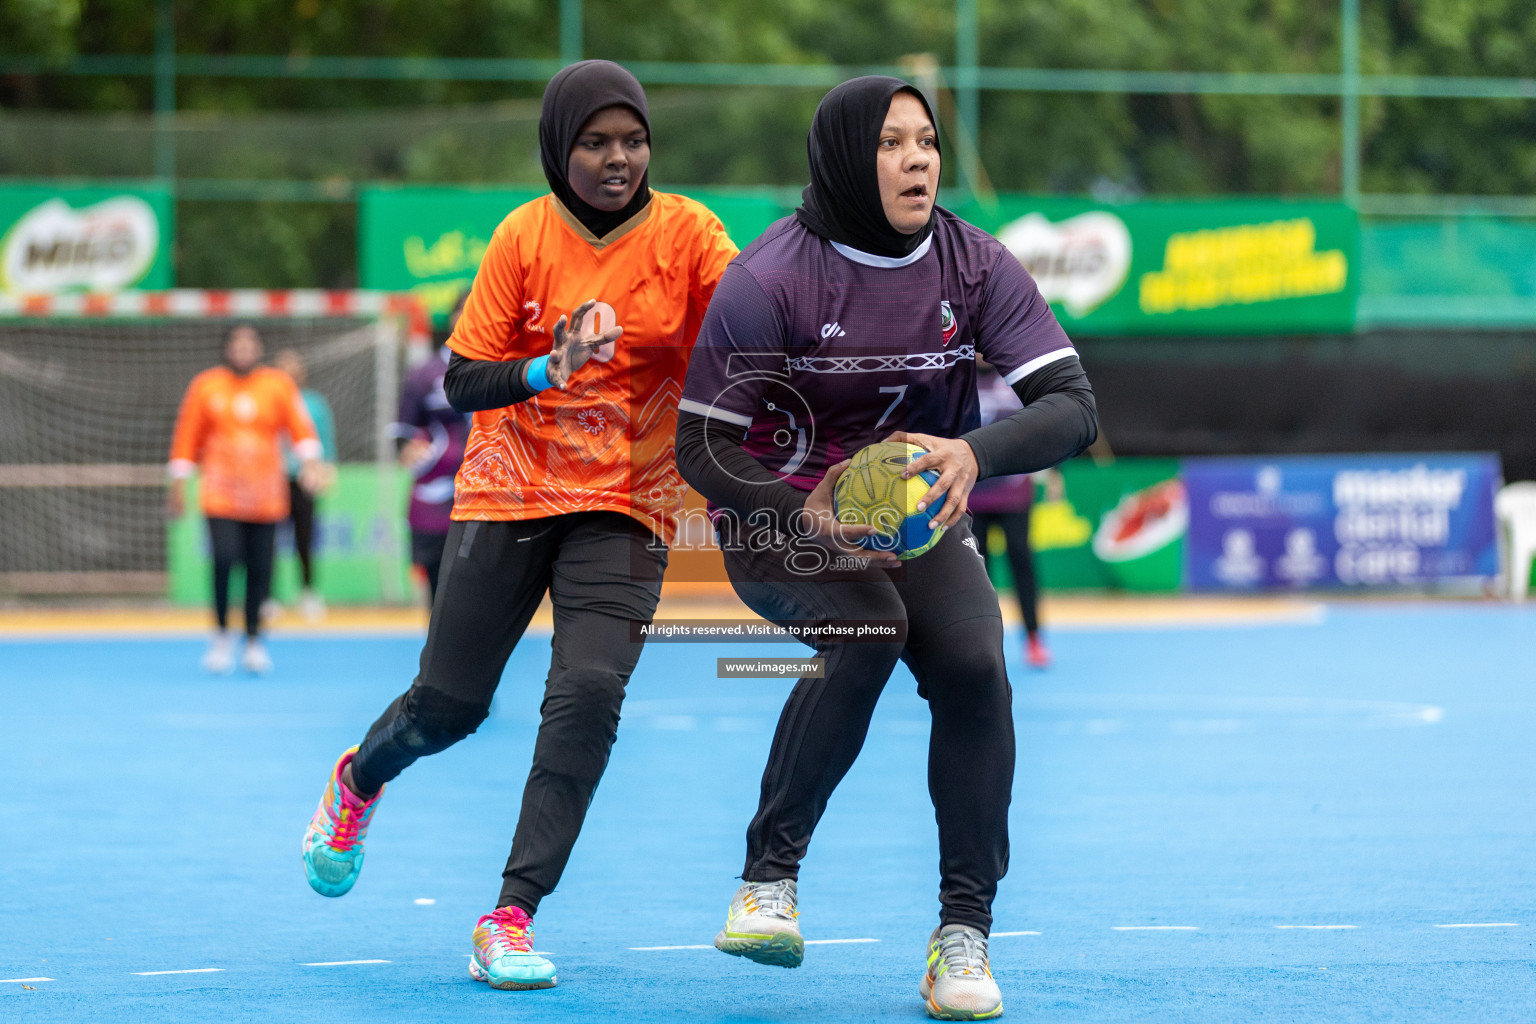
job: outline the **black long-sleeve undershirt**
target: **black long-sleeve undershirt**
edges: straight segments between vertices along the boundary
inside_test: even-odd
[[[1068,358],[1049,364],[1012,386],[1024,407],[1006,418],[968,433],[963,437],[975,454],[981,478],[1032,472],[1053,466],[1087,448],[1097,437],[1097,411],[1092,389],[1078,359]],[[676,459],[683,478],[715,505],[746,515],[763,508],[774,509],[778,522],[789,523],[802,508],[807,494],[783,482],[741,447],[746,432],[740,426],[700,414],[681,412],[677,422]]]
[[[525,401],[538,393],[527,384],[526,367],[533,357],[504,362],[472,359],[453,352],[444,379],[444,392],[451,406],[460,413],[470,413],[484,410],[502,408]]]
[[[1011,386],[1024,407],[1004,418],[964,434],[962,439],[970,444],[979,466],[978,479],[1033,472],[1049,468],[1083,451],[1096,440],[1098,425],[1095,395],[1078,359],[1073,357],[1048,364]]]

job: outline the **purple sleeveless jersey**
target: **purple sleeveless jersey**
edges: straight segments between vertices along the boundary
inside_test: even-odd
[[[431,534],[448,532],[454,497],[454,480],[463,459],[471,418],[452,409],[444,392],[444,379],[448,364],[439,352],[407,376],[402,389],[396,433],[402,440],[420,436],[431,442],[431,448],[412,469],[414,476],[407,518],[412,531]]]
[[[1030,276],[999,241],[941,208],[931,237],[907,258],[873,256],[818,237],[790,216],[775,223],[729,265],[712,299],[691,358],[680,410],[714,417],[747,428],[743,448],[792,486],[811,491],[830,466],[899,429],[955,439],[980,425],[976,360],[979,353],[1011,385],[1040,368],[1077,354]]]

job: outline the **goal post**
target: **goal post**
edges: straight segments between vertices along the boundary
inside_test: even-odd
[[[185,603],[199,602],[208,590],[205,529],[194,501],[180,521],[168,523],[165,507],[166,465],[172,428],[182,395],[194,375],[220,362],[230,328],[247,322],[260,332],[268,360],[281,349],[295,349],[308,364],[308,383],[332,405],[336,428],[338,486],[320,498],[317,526],[318,585],[326,598],[346,602],[397,602],[405,598],[404,491],[391,432],[403,363],[412,342],[426,342],[427,320],[413,296],[371,291],[182,290],[0,297],[0,599],[82,595],[162,596]]]

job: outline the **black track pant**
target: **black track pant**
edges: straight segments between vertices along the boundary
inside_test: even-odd
[[[649,529],[624,514],[602,511],[515,522],[456,522],[451,527],[418,678],[371,727],[352,764],[354,782],[364,794],[375,791],[420,757],[441,751],[474,731],[486,717],[505,665],[546,592],[550,595],[554,617],[553,653],[541,708],[542,718],[498,906],[515,905],[532,915],[561,877],[614,743],[625,687],[643,646],[631,640],[631,621],[651,622],[658,601],[667,552]]]
[[[213,558],[213,586],[216,617],[219,629],[227,629],[231,570],[237,564],[244,564],[246,574],[244,606],[246,634],[254,638],[260,634],[260,609],[270,592],[276,532],[276,523],[253,523],[227,519],[208,518]]]
[[[1014,581],[1015,595],[1027,633],[1032,636],[1039,632],[1037,584],[1029,538],[1030,511],[1026,510],[1017,512],[975,513],[973,528],[983,553],[987,548],[987,538],[990,526],[995,523],[1003,530],[1006,546],[1006,555]]]
[[[439,580],[440,568],[446,548],[446,534],[433,533],[411,530],[412,563],[421,566],[426,574],[429,590],[429,608],[435,600]]]
[[[829,568],[806,576],[807,556],[796,559],[800,572],[786,572],[784,552],[732,541],[730,521],[722,523],[726,568],[737,594],[758,614],[779,624],[890,621],[905,623],[905,637],[889,643],[827,642],[816,645],[816,654],[825,660],[825,679],[800,679],[781,714],[762,781],[759,808],[749,827],[743,879],[765,881],[794,878],[827,801],[861,750],[876,702],[898,659],[909,665],[932,712],[927,778],[939,828],[942,922],[990,930],[992,901],[1008,863],[1008,816],[1015,757],[1010,685],[1004,667],[1001,614],[970,524],[964,518],[934,548],[896,570]]]
[[[313,558],[314,524],[316,503],[315,498],[302,488],[296,480],[289,480],[290,512],[295,550],[300,563],[302,587],[307,590],[313,588]]]

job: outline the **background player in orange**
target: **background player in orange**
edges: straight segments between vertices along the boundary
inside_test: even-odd
[[[312,491],[321,484],[320,444],[295,382],[281,371],[260,365],[264,349],[256,329],[244,324],[231,330],[225,346],[225,364],[196,375],[186,391],[176,422],[170,457],[169,512],[177,518],[185,511],[185,480],[201,467],[200,496],[212,540],[214,597],[217,631],[202,661],[208,671],[223,674],[234,670],[233,644],[227,629],[230,574],[234,566],[243,562],[246,572],[245,603],[246,644],[241,659],[242,667],[257,674],[271,671],[271,661],[260,640],[261,606],[269,594],[276,526],[289,515],[289,486],[281,443],[285,432],[301,461],[300,481]]]
[[[335,766],[302,845],[308,882],[324,896],[349,892],[362,866],[362,840],[385,783],[420,757],[442,750],[475,730],[485,718],[508,658],[547,592],[554,612],[553,648],[532,764],[496,909],[478,919],[469,973],[501,989],[548,988],[556,983],[555,967],[532,949],[532,915],[561,877],[613,744],[626,685],[642,649],[635,625],[652,621],[684,491],[673,448],[677,406],[692,346],[715,286],[736,251],[717,218],[697,202],[647,188],[650,139],[646,98],[638,82],[615,63],[588,60],[563,69],[546,88],[540,122],[541,162],[553,193],[513,210],[492,235],[464,311],[448,343],[453,354],[444,381],[447,398],[459,411],[475,411],[418,677]]]

